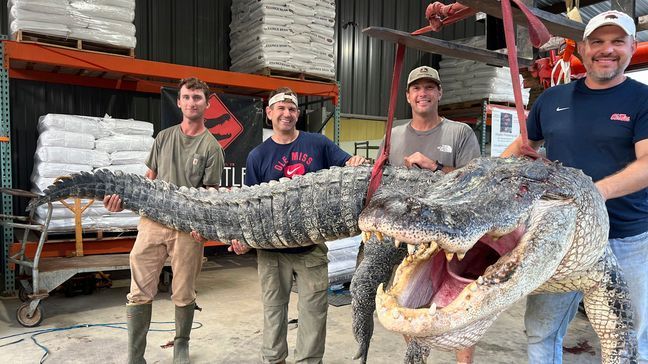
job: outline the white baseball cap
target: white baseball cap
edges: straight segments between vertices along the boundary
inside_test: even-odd
[[[620,27],[626,34],[634,37],[636,32],[635,24],[633,19],[625,13],[613,10],[609,10],[599,14],[592,18],[587,24],[583,36],[583,41],[593,32],[601,26],[612,25]]]

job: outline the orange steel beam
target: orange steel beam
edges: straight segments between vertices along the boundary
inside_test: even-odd
[[[9,69],[9,77],[15,79],[29,80],[42,82],[64,84],[71,84],[75,85],[119,90],[124,91],[129,91],[149,93],[159,93],[161,87],[165,86],[170,87],[176,87],[178,83],[168,83],[153,81],[123,80],[115,80],[111,79],[87,77],[70,74],[64,74],[41,71],[22,69]]]
[[[245,89],[269,91],[281,86],[289,87],[301,95],[328,97],[333,98],[334,103],[337,103],[338,91],[336,83],[315,82],[240,73],[136,59],[128,57],[80,51],[71,49],[47,46],[39,44],[23,43],[7,41],[3,41],[5,49],[5,68],[14,71],[12,61],[18,61],[77,69],[115,73],[135,78],[137,83],[146,83],[151,82],[142,78],[153,78],[155,82],[168,82],[191,76],[197,77],[212,85],[225,86]],[[57,74],[59,80],[67,79],[75,81],[75,78],[62,74]],[[139,86],[142,92],[157,92],[146,86]],[[17,77],[27,77],[25,72],[13,73]],[[98,83],[102,78],[91,78]]]

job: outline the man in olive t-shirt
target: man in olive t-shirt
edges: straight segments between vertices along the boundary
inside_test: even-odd
[[[157,292],[160,273],[168,257],[171,261],[173,274],[171,299],[175,305],[175,316],[174,363],[189,363],[188,343],[194,314],[196,294],[195,281],[202,267],[203,248],[205,239],[196,232],[186,233],[174,230],[142,216],[138,228],[138,235],[130,254],[131,278],[130,292],[127,296],[128,354],[128,363],[145,363],[144,356],[146,345],[146,337],[150,324],[153,300]],[[148,167],[146,175],[149,179],[160,179],[178,186],[197,187],[218,187],[224,164],[223,151],[216,139],[204,125],[204,114],[208,106],[209,88],[205,83],[195,78],[190,78],[180,81],[177,105],[184,116],[180,124],[161,131],[157,136],[149,156],[145,162]],[[109,211],[122,211],[121,200],[118,194],[104,197],[104,204]]]

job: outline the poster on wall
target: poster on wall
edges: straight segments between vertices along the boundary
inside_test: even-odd
[[[520,130],[517,113],[515,108],[506,107],[502,107],[491,105],[491,114],[492,118],[491,129],[491,148],[490,155],[493,157],[498,157],[515,139],[520,134]],[[524,111],[527,116],[529,111]]]
[[[263,103],[262,98],[225,94],[211,94],[209,100],[210,106],[205,113],[205,125],[216,138],[224,150],[225,158],[225,166],[221,180],[221,187],[239,187],[243,184],[245,176],[245,164],[247,156],[252,149],[262,142],[262,132],[264,120]],[[182,114],[177,105],[177,89],[164,87],[161,92],[161,128],[164,129],[177,124],[182,120]]]

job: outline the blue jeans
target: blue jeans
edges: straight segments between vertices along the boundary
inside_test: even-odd
[[[582,295],[579,291],[559,294],[544,294],[528,296],[525,317],[525,324],[528,341],[528,359],[530,364],[562,363],[562,342],[569,323],[575,317]],[[648,231],[635,236],[608,240],[626,279],[635,313],[634,320],[638,341],[638,363],[643,364],[648,364]]]

